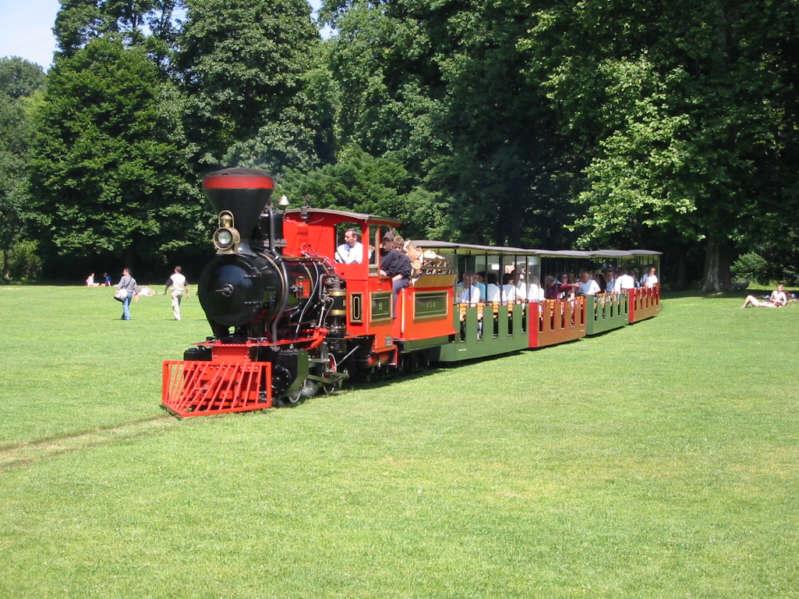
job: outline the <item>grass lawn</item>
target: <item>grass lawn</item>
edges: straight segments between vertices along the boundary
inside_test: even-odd
[[[799,597],[799,304],[780,310],[739,310],[741,298],[673,297],[657,319],[576,343],[484,361],[314,399],[298,407],[262,413],[178,421],[160,411],[160,363],[209,333],[195,296],[186,303],[184,321],[172,321],[167,297],[145,298],[133,306],[131,322],[118,321],[122,309],[106,288],[0,286],[0,597],[108,596],[292,596]]]

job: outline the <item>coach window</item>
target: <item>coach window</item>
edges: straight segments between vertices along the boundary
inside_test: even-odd
[[[511,289],[505,285],[512,285],[512,281],[509,281],[512,268],[512,257],[510,261],[507,255],[502,254],[498,256],[499,264],[499,270],[498,274],[500,290],[500,299],[501,303],[505,304],[512,299],[509,289]],[[515,293],[513,293],[513,297],[515,297]]]
[[[486,255],[486,273],[485,282],[487,290],[487,296],[484,301],[500,302],[499,291],[502,283],[501,259],[499,255]],[[490,285],[496,286],[496,290],[494,287],[489,288]]]
[[[376,225],[369,225],[368,230],[368,244],[364,242],[364,250],[368,253],[369,275],[378,276],[379,252],[379,227]]]
[[[364,260],[364,250],[366,246],[363,242],[361,224],[350,222],[336,224],[336,246],[334,256],[336,262],[344,264],[362,264]],[[353,238],[354,242],[350,243]]]
[[[455,303],[463,303],[465,298],[468,304],[471,298],[470,290],[471,286],[474,282],[473,277],[475,270],[475,258],[472,254],[456,254],[458,279],[457,279]]]
[[[475,264],[473,282],[480,290],[480,302],[486,302],[486,287],[487,265],[487,254],[479,254],[474,256]]]
[[[516,288],[516,298],[517,302],[524,302],[527,300],[528,290],[528,280],[527,260],[526,256],[516,256],[514,264],[514,284]]]
[[[527,297],[528,301],[541,301],[543,298],[543,291],[541,285],[541,270],[540,259],[536,256],[527,256],[527,283],[528,293]]]

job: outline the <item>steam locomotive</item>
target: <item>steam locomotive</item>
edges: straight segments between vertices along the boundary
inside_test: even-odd
[[[569,341],[655,316],[660,309],[660,287],[599,298],[574,297],[568,300],[545,300],[538,296],[543,262],[562,267],[563,260],[659,260],[659,252],[640,251],[559,252],[431,241],[416,241],[419,262],[411,285],[394,296],[391,280],[379,271],[382,237],[400,222],[368,214],[326,209],[288,209],[283,199],[276,207],[271,201],[275,183],[267,174],[254,169],[231,168],[208,174],[202,185],[217,214],[218,226],[212,237],[216,253],[203,270],[197,292],[213,335],[185,350],[183,360],[168,360],[163,363],[162,406],[180,417],[260,410],[277,405],[291,405],[320,392],[335,389],[347,379],[387,371],[411,371],[428,366],[431,362],[450,363]],[[517,291],[513,300],[470,302],[456,281],[480,270],[513,277]],[[335,262],[336,246],[344,230],[357,232],[364,244],[361,262]]]

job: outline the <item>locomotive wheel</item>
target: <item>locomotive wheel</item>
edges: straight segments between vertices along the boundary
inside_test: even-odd
[[[294,392],[290,392],[283,396],[278,400],[279,405],[283,407],[295,406],[302,402],[304,398],[302,392],[302,387],[300,389]]]
[[[318,393],[320,386],[318,383],[306,379],[298,390],[287,392],[279,401],[280,405],[286,407],[291,406],[295,406],[301,403],[306,399],[312,397]]]
[[[344,379],[341,379],[336,382],[331,384],[323,384],[321,387],[324,393],[328,395],[341,388],[343,384]],[[329,373],[338,374],[338,366],[334,355],[331,353],[328,357],[327,371],[326,374],[331,374]]]

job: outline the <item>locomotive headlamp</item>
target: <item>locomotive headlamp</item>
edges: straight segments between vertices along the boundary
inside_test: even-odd
[[[219,228],[213,233],[213,241],[218,253],[232,253],[236,251],[236,247],[240,241],[240,237],[239,233],[235,227],[232,213],[228,211],[222,211],[219,215]]]
[[[218,248],[223,249],[227,249],[233,245],[233,236],[232,232],[228,229],[221,229],[216,232],[215,242]]]

